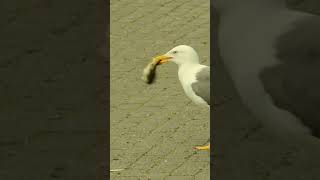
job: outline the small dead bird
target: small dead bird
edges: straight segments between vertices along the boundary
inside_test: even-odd
[[[142,77],[141,77],[143,81],[144,81],[149,84],[151,84],[153,81],[155,77],[156,73],[155,74],[157,65],[159,65],[160,59],[154,58],[153,58],[151,62],[144,68]]]

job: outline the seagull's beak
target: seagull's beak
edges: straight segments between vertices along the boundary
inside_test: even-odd
[[[174,57],[172,57],[165,55],[159,55],[161,56],[157,56],[155,59],[155,60],[157,63],[158,64],[163,64],[169,62],[169,60],[173,58]]]

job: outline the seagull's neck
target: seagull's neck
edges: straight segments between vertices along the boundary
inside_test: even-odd
[[[187,63],[178,64],[179,69],[182,68],[194,67],[195,66],[200,65],[199,62],[185,62]]]
[[[198,69],[200,65],[201,66],[202,66],[201,64],[193,62],[194,63],[184,63],[180,65],[179,64],[178,72],[180,79],[181,82],[181,77],[185,76],[189,76],[190,75],[190,71],[191,73],[194,69]]]

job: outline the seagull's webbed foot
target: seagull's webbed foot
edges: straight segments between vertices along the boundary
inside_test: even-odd
[[[200,150],[210,150],[210,144],[203,146],[196,146],[195,149]]]

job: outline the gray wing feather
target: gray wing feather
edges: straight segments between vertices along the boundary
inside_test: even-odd
[[[200,97],[210,105],[210,67],[206,67],[201,70],[201,71],[196,74],[196,79],[197,81],[191,84],[191,86],[196,95],[200,96]]]

